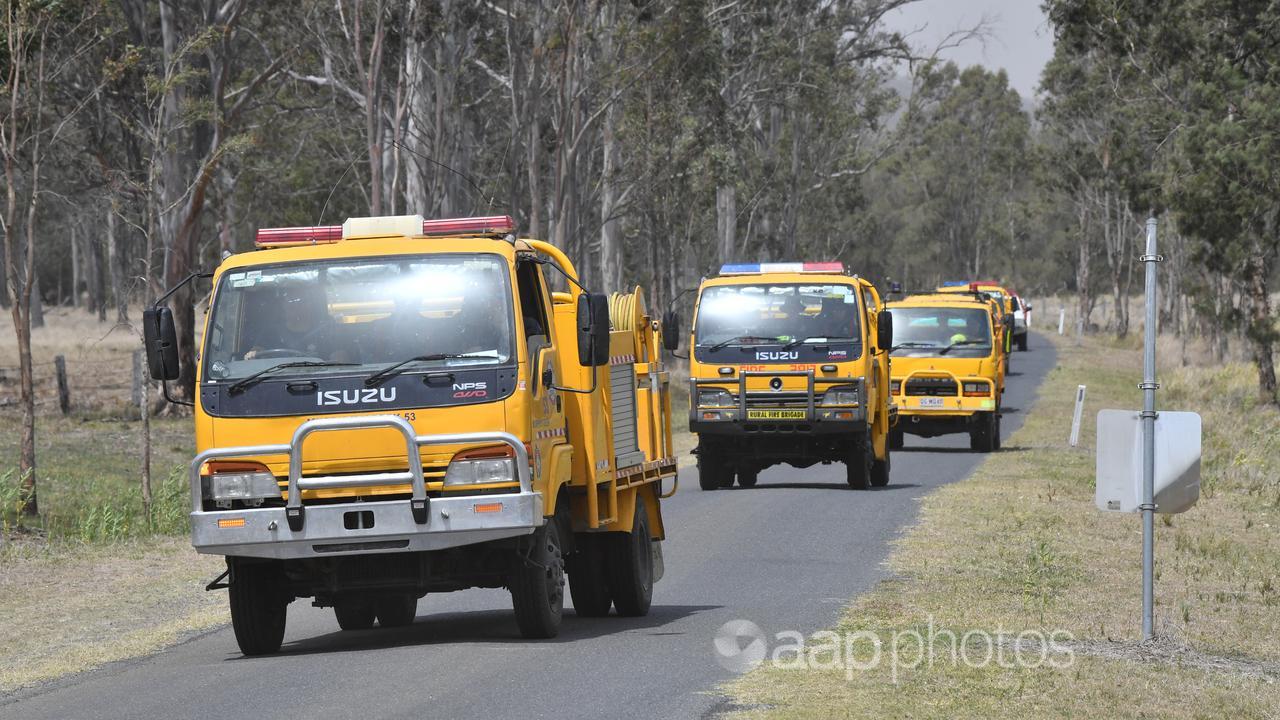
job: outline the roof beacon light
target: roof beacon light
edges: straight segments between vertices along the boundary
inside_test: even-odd
[[[262,228],[257,231],[255,244],[259,249],[276,248],[333,243],[342,240],[344,236],[351,237],[393,236],[397,234],[412,235],[418,226],[415,221],[411,227],[403,227],[403,219],[416,219],[416,215],[392,218],[353,218],[339,226],[292,227],[284,228]],[[425,220],[421,220],[421,234],[430,237],[465,236],[503,236],[515,232],[515,223],[509,215],[498,216]],[[390,227],[395,227],[397,232],[387,234]]]
[[[942,283],[942,287],[962,287],[970,284],[968,281],[956,280],[954,281],[946,281]]]
[[[312,227],[266,228],[258,228],[254,244],[259,248],[275,248],[338,242],[342,237],[343,226],[316,226]]]
[[[429,220],[424,221],[422,231],[425,236],[479,235],[505,235],[513,233],[515,229],[515,223],[509,215],[451,219]]]
[[[720,275],[775,273],[828,273],[841,274],[845,272],[842,262],[791,262],[786,263],[728,264],[721,266]]]

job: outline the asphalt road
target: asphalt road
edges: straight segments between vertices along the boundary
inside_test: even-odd
[[[663,505],[669,539],[665,545],[666,577],[656,585],[651,613],[645,618],[578,619],[568,609],[559,639],[529,642],[519,637],[506,591],[477,589],[421,599],[416,623],[405,629],[340,633],[330,609],[314,609],[304,600],[291,605],[285,644],[278,656],[242,658],[228,626],[149,657],[120,663],[25,692],[0,705],[0,718],[174,718],[280,720],[291,718],[491,718],[642,717],[691,718],[713,716],[729,702],[715,688],[734,676],[718,662],[712,640],[728,620],[749,619],[770,635],[787,629],[808,633],[831,626],[847,601],[883,578],[888,545],[915,516],[918,498],[940,485],[965,478],[982,457],[967,451],[967,435],[925,440],[908,436],[906,450],[894,453],[890,486],[863,492],[847,489],[843,466],[775,467],[761,474],[757,488],[700,492],[692,470],[682,474],[680,491]],[[1014,431],[1055,357],[1047,342],[1033,335],[1030,352],[1014,354],[1005,402],[1004,434]]]

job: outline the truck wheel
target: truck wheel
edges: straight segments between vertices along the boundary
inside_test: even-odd
[[[851,439],[846,458],[847,481],[850,487],[857,489],[868,489],[871,474],[873,455],[868,436],[864,434],[858,434]]]
[[[1001,434],[1001,416],[998,409],[992,415],[992,448],[997,451],[1001,449],[1002,445]]]
[[[1024,334],[1016,338],[1018,350],[1024,352],[1028,350],[1028,335]]]
[[[418,598],[414,595],[406,593],[378,597],[373,604],[379,625],[384,628],[408,626],[412,624],[416,617]]]
[[[750,468],[746,469],[740,469],[737,474],[737,481],[739,486],[743,488],[752,488],[757,484],[759,471],[757,468]]]
[[[233,561],[229,589],[230,610],[235,638],[243,654],[250,656],[270,654],[278,651],[282,643],[286,623],[288,598],[282,589],[282,576],[276,563],[248,563]]]
[[[510,587],[517,624],[524,638],[552,638],[558,634],[563,612],[564,586],[564,563],[558,523],[550,520],[530,536],[527,556],[518,559],[519,565],[510,579]]]
[[[888,445],[890,449],[895,450],[903,449],[905,444],[905,432],[899,429],[890,429],[888,437]]]
[[[890,448],[886,445],[885,456],[883,460],[873,460],[870,478],[870,484],[874,487],[884,487],[888,485],[890,481],[891,459]]]
[[[731,469],[727,469],[721,474],[720,481],[720,488],[730,488],[734,485],[735,479],[735,474]]]
[[[970,446],[973,451],[986,453],[993,452],[997,447],[998,420],[995,413],[980,413],[980,417],[974,424],[970,432]]]
[[[608,564],[610,589],[613,595],[615,606],[620,616],[635,617],[647,615],[651,605],[653,582],[653,560],[647,512],[641,499],[637,497],[632,531],[628,533],[615,533],[610,536],[611,550]]]
[[[715,452],[704,444],[699,449],[697,464],[700,488],[705,491],[714,490],[727,486],[725,480],[727,475],[728,485],[732,485],[733,477],[732,472],[727,469],[720,453]]]
[[[576,614],[581,617],[601,617],[608,614],[612,603],[612,599],[606,575],[604,551],[602,545],[605,536],[581,533],[575,537],[576,552],[566,558],[566,566],[571,597]]]
[[[371,628],[374,623],[376,615],[373,603],[364,597],[357,599],[350,599],[336,600],[333,608],[337,622],[343,631],[365,630]]]

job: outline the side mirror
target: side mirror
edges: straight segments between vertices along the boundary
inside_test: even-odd
[[[881,310],[878,314],[878,320],[877,345],[883,351],[888,352],[893,346],[893,317],[891,312],[887,310]]]
[[[1025,303],[1021,306],[1024,312],[1029,312],[1032,310],[1032,306],[1029,304]]]
[[[151,378],[158,380],[176,380],[180,373],[177,336],[172,311],[166,306],[146,308],[143,313],[143,321],[144,345]]]
[[[674,310],[669,309],[664,314],[662,321],[663,343],[665,349],[673,352],[679,349],[680,341],[680,321],[679,314]]]
[[[903,291],[902,282],[894,281],[889,284],[889,292],[892,294],[901,294]]]
[[[581,293],[578,298],[576,317],[579,363],[584,367],[597,367],[607,365],[609,361],[610,325],[609,316],[608,297],[603,294]]]

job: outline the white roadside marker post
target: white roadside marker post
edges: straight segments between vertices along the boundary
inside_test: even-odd
[[[1060,308],[1059,320],[1058,327],[1058,335],[1061,336],[1064,334],[1065,328],[1065,321],[1066,315],[1065,308]]]
[[[1082,414],[1086,393],[1086,385],[1079,385],[1077,389],[1075,405],[1070,438],[1070,446],[1074,447],[1078,446],[1079,436],[1082,418]]]

